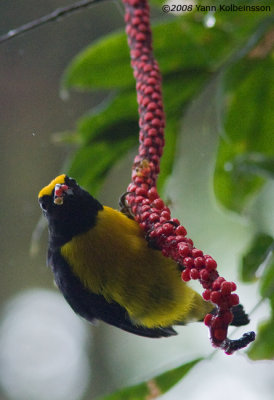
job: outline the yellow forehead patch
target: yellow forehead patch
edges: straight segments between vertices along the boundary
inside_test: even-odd
[[[61,184],[65,183],[65,179],[66,175],[65,174],[61,174],[63,175],[60,175],[53,180],[46,186],[42,189],[41,190],[38,195],[38,198],[41,198],[46,195],[51,195],[54,189],[56,184]]]

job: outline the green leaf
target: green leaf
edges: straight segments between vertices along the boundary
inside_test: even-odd
[[[135,142],[134,138],[126,138],[125,140],[104,142],[99,142],[80,148],[77,152],[72,162],[68,172],[69,175],[77,179],[79,183],[94,195],[95,195],[101,185],[103,180],[110,169],[117,160],[134,146]]]
[[[119,141],[131,137],[138,144],[138,117],[136,95],[135,88],[122,90],[110,98],[90,113],[80,118],[77,125],[78,135],[81,139],[81,143],[88,145],[97,141]],[[172,171],[180,118],[184,108],[189,100],[192,99],[205,83],[210,75],[202,70],[198,73],[190,73],[172,74],[167,77],[163,86],[164,101],[167,100],[166,114],[167,116],[167,125],[165,134],[166,142],[164,153],[161,162],[161,173],[159,177],[158,186],[159,192],[164,184],[166,179]],[[179,84],[182,89],[177,90]]]
[[[134,84],[134,80],[130,64],[130,57],[125,34],[121,32],[109,35],[95,42],[79,54],[75,58],[70,64],[63,78],[63,84],[67,87],[75,87],[79,89],[88,88],[105,88],[126,87]]]
[[[255,360],[270,359],[274,359],[274,342],[273,338],[274,326],[274,295],[270,300],[271,307],[272,311],[272,315],[270,319],[261,323],[259,326],[257,335],[256,339],[249,349],[247,353],[250,359]]]
[[[249,358],[253,360],[272,359],[274,358],[274,342],[273,338],[274,326],[274,319],[270,320],[260,324],[258,330],[257,336],[255,341],[253,345],[249,348],[248,353]]]
[[[186,21],[178,20],[159,24],[153,28],[154,47],[155,55],[158,61],[163,75],[176,71],[192,71],[198,73],[197,68],[207,68],[211,70],[216,69],[221,60],[226,56],[228,51],[232,49],[233,44],[231,39],[232,35],[224,30],[216,27],[210,30],[206,29],[202,24],[191,20]],[[133,74],[130,65],[129,51],[124,32],[118,32],[99,40],[81,52],[71,63],[64,74],[63,83],[66,87],[74,87],[80,89],[113,88],[134,86]]]
[[[166,392],[177,383],[198,363],[204,359],[202,358],[198,358],[181,366],[166,372],[150,380],[118,391],[110,395],[100,398],[100,400],[146,400],[151,397],[154,398]]]
[[[270,298],[273,296],[274,298],[274,253],[273,255],[274,247],[274,242],[272,242],[272,245],[269,250],[267,258],[265,262],[265,268],[264,272],[260,281],[260,293],[262,297],[266,297]]]
[[[258,153],[250,153],[242,155],[235,158],[234,168],[239,172],[237,173],[246,174],[252,174],[260,176],[267,178],[272,179],[274,178],[274,157],[267,157],[262,154]]]
[[[260,267],[265,261],[273,244],[273,238],[270,236],[263,233],[258,233],[254,238],[249,248],[245,254],[242,259],[242,263],[240,272],[241,274],[241,279],[245,282],[251,282],[257,280],[256,273]]]
[[[77,126],[77,128],[85,143],[90,143],[92,140],[115,137],[115,140],[129,136],[134,136],[137,144],[138,138],[138,109],[135,89],[130,90],[122,91],[108,101],[104,102],[104,106],[99,108],[95,108],[92,112],[79,119]],[[121,124],[123,121],[125,125],[128,124],[127,131],[118,130],[117,125]]]
[[[262,59],[253,56],[250,54],[231,68],[227,73],[225,85],[226,94],[225,98],[226,102],[223,135],[220,142],[217,159],[214,180],[215,193],[219,201],[227,208],[237,212],[242,212],[250,200],[260,189],[265,181],[261,173],[264,169],[264,178],[273,174],[273,160],[274,156],[273,133],[274,118],[273,114],[274,102],[274,58],[269,54]]]

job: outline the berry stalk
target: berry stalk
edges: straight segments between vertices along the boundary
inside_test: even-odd
[[[195,248],[192,240],[187,237],[187,232],[177,219],[171,218],[170,211],[158,194],[156,186],[157,177],[160,171],[160,159],[163,153],[165,118],[163,108],[161,82],[161,76],[157,62],[153,55],[149,8],[147,0],[123,0],[125,7],[125,14],[126,32],[130,49],[131,63],[136,81],[136,86],[139,117],[139,151],[134,160],[132,175],[132,180],[128,187],[127,202],[138,223],[146,233],[149,242],[161,250],[163,255],[172,258],[182,266],[182,279],[187,282],[191,279],[199,280],[204,289],[203,297],[206,301],[210,301],[216,305],[217,311],[216,315],[207,314],[204,323],[209,327],[211,339],[213,346],[223,348],[227,354],[231,354],[235,351],[246,346],[256,338],[254,332],[245,333],[239,340],[231,340],[227,338],[227,329],[233,318],[232,307],[240,303],[238,296],[234,292],[237,285],[233,282],[228,282],[218,274],[216,261],[210,256]]]

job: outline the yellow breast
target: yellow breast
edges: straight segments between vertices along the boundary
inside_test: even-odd
[[[104,209],[98,213],[96,225],[87,232],[76,236],[61,248],[61,253],[71,267],[74,273],[88,289],[97,294],[102,294],[108,302],[115,301],[125,308],[133,320],[148,327],[163,326],[169,326],[188,317],[199,296],[180,279],[180,273],[175,262],[163,256],[160,251],[149,248],[143,232],[137,223],[119,212],[108,207],[104,207]],[[203,300],[199,299],[199,304],[204,304]],[[202,317],[206,311],[202,310]]]

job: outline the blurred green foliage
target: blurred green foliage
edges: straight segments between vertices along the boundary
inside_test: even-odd
[[[246,254],[243,256],[241,269],[242,279],[246,282],[251,282],[255,280],[259,280],[260,293],[263,299],[268,299],[271,306],[271,314],[270,318],[259,325],[257,339],[248,351],[249,357],[254,360],[263,359],[273,359],[274,355],[274,342],[273,338],[274,324],[274,246],[274,239],[270,236],[263,233],[259,233],[254,238]]]
[[[198,363],[203,359],[199,358],[184,364],[176,368],[172,369],[153,378],[147,381],[141,383],[118,391],[113,394],[104,397],[100,400],[143,400],[151,398],[152,399],[157,397],[165,393],[173,386],[177,383]]]
[[[163,188],[166,180],[172,171],[177,138],[181,119],[185,110],[210,80],[218,79],[219,89],[218,101],[220,110],[219,143],[214,174],[214,189],[216,198],[225,209],[242,214],[248,205],[259,193],[265,182],[274,176],[273,110],[274,106],[274,92],[273,15],[268,12],[247,13],[215,13],[215,26],[210,28],[205,25],[208,14],[192,12],[186,15],[156,21],[153,25],[154,50],[163,76],[163,90],[165,110],[167,119],[165,152],[161,164],[161,172],[158,183],[159,191]],[[130,65],[129,50],[124,32],[116,32],[101,39],[82,51],[70,64],[64,74],[62,84],[66,89],[88,90],[106,89],[107,96],[103,103],[79,119],[75,131],[58,134],[58,140],[76,145],[76,149],[70,163],[69,173],[94,194],[100,187],[105,177],[114,164],[138,143],[138,118],[135,85]],[[257,281],[259,268],[261,284],[260,289],[262,298],[269,300],[272,307],[272,314],[269,320],[260,327],[258,338],[248,353],[251,359],[274,358],[273,330],[274,326],[274,279],[273,238],[260,231],[244,257],[241,272],[244,282]],[[163,393],[167,390],[201,359],[197,359],[154,379]],[[148,394],[148,382],[118,392],[105,399],[144,399]],[[254,1],[237,2],[250,5]],[[162,1],[154,0],[154,4],[161,5]],[[214,4],[207,0],[206,5]]]

